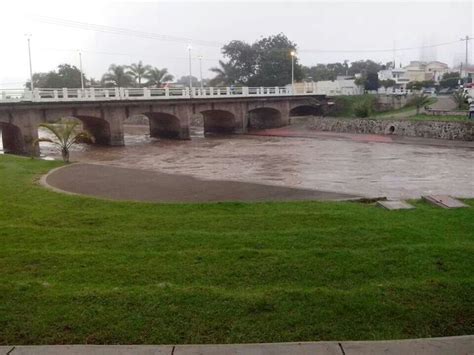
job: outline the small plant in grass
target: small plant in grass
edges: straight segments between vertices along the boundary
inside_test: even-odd
[[[420,113],[420,109],[425,106],[429,104],[430,104],[431,100],[430,99],[427,95],[422,94],[420,95],[416,95],[410,100],[409,104],[416,107],[416,113],[417,115]]]
[[[72,120],[63,120],[57,124],[50,124],[46,123],[40,124],[40,126],[50,131],[54,135],[54,139],[46,138],[42,138],[36,139],[33,143],[34,146],[40,142],[48,142],[55,145],[61,153],[63,161],[69,163],[70,149],[74,144],[83,143],[93,143],[93,137],[86,131],[80,130],[79,127],[80,123]]]
[[[460,90],[453,93],[452,97],[456,104],[458,109],[460,110],[467,109],[467,96],[465,92],[461,90]]]

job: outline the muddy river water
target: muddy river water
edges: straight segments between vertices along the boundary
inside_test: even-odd
[[[72,160],[177,174],[183,174],[205,179],[243,181],[290,187],[294,187],[341,192],[366,196],[380,196],[412,198],[427,194],[449,194],[461,197],[474,197],[474,149],[405,144],[357,142],[349,139],[248,136],[225,136],[205,138],[199,129],[194,130],[190,141],[162,140],[149,138],[147,126],[126,126],[125,147],[82,146],[74,149],[71,155]],[[41,143],[42,155],[57,156],[48,144]]]

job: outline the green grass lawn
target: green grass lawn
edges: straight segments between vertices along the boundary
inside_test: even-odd
[[[474,120],[469,120],[468,116],[466,115],[437,115],[423,114],[419,114],[414,116],[409,117],[410,120],[414,120],[439,121],[451,121],[470,122],[468,121],[474,122]]]
[[[390,212],[367,204],[332,202],[265,203],[155,204],[114,202],[60,194],[46,190],[35,183],[39,175],[60,164],[56,163],[0,155],[0,344],[38,344],[83,343],[112,344],[268,342],[367,339],[387,339],[474,334],[474,209],[444,210],[416,201],[416,210]],[[474,199],[467,204],[474,208]]]

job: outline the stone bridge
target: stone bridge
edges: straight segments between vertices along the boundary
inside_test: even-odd
[[[63,118],[75,118],[81,121],[84,129],[94,136],[96,144],[117,146],[124,145],[124,121],[130,116],[143,115],[149,118],[150,136],[175,139],[189,139],[190,118],[195,114],[202,114],[205,133],[244,133],[251,129],[279,127],[289,124],[289,116],[298,111],[303,111],[318,114],[326,103],[325,95],[299,95],[297,96],[251,97],[201,98],[158,100],[86,101],[64,102],[28,102],[0,103],[0,127],[2,134],[4,152],[39,155],[39,145],[34,143],[38,136],[38,126],[42,123],[54,123]]]

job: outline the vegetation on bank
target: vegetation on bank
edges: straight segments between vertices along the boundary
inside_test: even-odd
[[[419,112],[424,106],[428,106],[436,102],[436,98],[434,98],[422,95],[416,96],[403,107],[398,109],[386,110],[382,109],[378,103],[377,95],[360,95],[358,96],[339,96],[334,99],[335,105],[328,114],[333,117],[350,118],[362,118],[385,119],[391,119],[403,113],[407,114],[407,118],[416,120],[424,118]],[[453,118],[439,115],[441,116],[432,116],[434,120],[443,120],[443,117],[448,117],[447,120],[454,120]],[[458,116],[460,121],[464,120],[464,116]]]
[[[100,344],[221,343],[415,338],[470,334],[474,333],[474,310],[471,303],[474,290],[474,208],[445,210],[415,201],[416,209],[408,211],[388,211],[366,204],[343,202],[166,204],[114,202],[60,194],[46,190],[35,183],[39,176],[61,163],[5,156],[0,157],[0,344],[52,344],[79,343]],[[474,200],[467,200],[469,206],[474,207]]]

